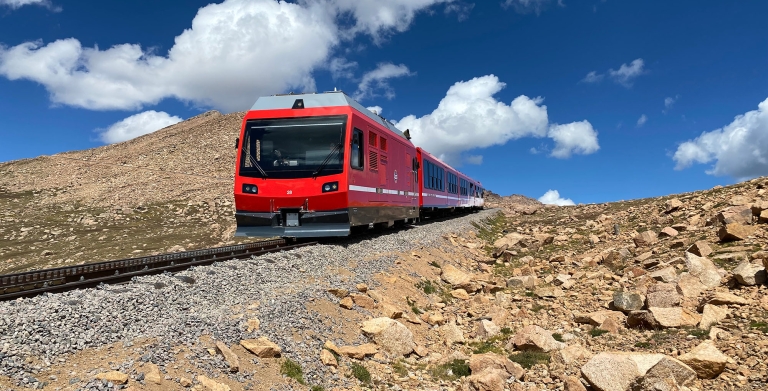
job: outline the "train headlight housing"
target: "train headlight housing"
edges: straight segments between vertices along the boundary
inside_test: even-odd
[[[337,191],[339,186],[337,182],[330,182],[322,185],[322,192],[324,193]]]
[[[258,187],[255,185],[248,184],[244,184],[242,190],[243,188],[243,193],[252,194],[258,194]]]

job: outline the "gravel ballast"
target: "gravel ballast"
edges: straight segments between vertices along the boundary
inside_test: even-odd
[[[40,388],[46,379],[38,379],[38,374],[53,363],[66,361],[70,353],[122,341],[127,348],[136,338],[154,338],[159,342],[142,352],[141,360],[163,366],[174,360],[173,348],[180,345],[193,346],[205,334],[231,345],[247,338],[267,337],[283,349],[283,355],[302,365],[307,382],[327,386],[350,386],[344,377],[331,372],[316,359],[325,341],[324,335],[331,335],[336,329],[350,326],[306,310],[306,303],[319,299],[334,300],[326,290],[329,286],[353,290],[357,283],[370,283],[372,275],[391,268],[396,256],[387,254],[409,251],[422,246],[438,246],[442,236],[447,233],[474,230],[471,223],[492,215],[493,210],[350,241],[318,245],[248,259],[222,262],[177,273],[135,278],[131,283],[35,297],[0,303],[0,375],[10,377],[21,387]],[[186,357],[200,369],[189,376],[228,368],[220,356],[212,356],[201,347],[193,347]],[[261,323],[260,329],[250,333],[244,332],[247,318],[233,319],[233,306],[245,308],[257,301],[261,304],[254,310]],[[118,386],[83,378],[80,389],[94,390],[112,389]],[[137,381],[133,361],[96,369],[119,370],[132,375]],[[246,386],[261,389],[251,374],[228,375]],[[354,278],[344,281],[336,271],[347,266],[354,262]],[[313,332],[298,341],[293,338],[293,329]],[[37,365],[29,364],[28,357],[37,357],[42,363]],[[319,283],[306,284],[310,278]],[[359,342],[368,342],[361,336]]]

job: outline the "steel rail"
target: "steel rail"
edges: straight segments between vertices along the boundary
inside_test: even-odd
[[[149,256],[40,270],[4,275],[0,275],[0,301],[9,300],[21,297],[29,297],[47,292],[51,293],[96,286],[102,283],[111,283],[127,281],[136,276],[183,270],[193,266],[205,265],[221,261],[281,251],[316,244],[316,242],[289,244],[286,240],[278,239],[239,245]]]

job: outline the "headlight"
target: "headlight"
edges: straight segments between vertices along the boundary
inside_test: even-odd
[[[258,194],[258,188],[256,185],[244,184],[243,187],[243,193],[256,194]]]
[[[338,182],[330,182],[322,185],[322,192],[324,193],[329,192],[333,192],[338,190]]]

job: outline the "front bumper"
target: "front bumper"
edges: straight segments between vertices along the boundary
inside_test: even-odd
[[[334,211],[312,212],[301,212],[297,210],[288,210],[277,213],[262,213],[237,211],[235,215],[237,224],[237,230],[234,236],[261,237],[292,237],[296,238],[319,237],[329,237],[348,236],[350,232],[349,213],[347,209]],[[286,226],[286,213],[299,213],[299,226]]]

